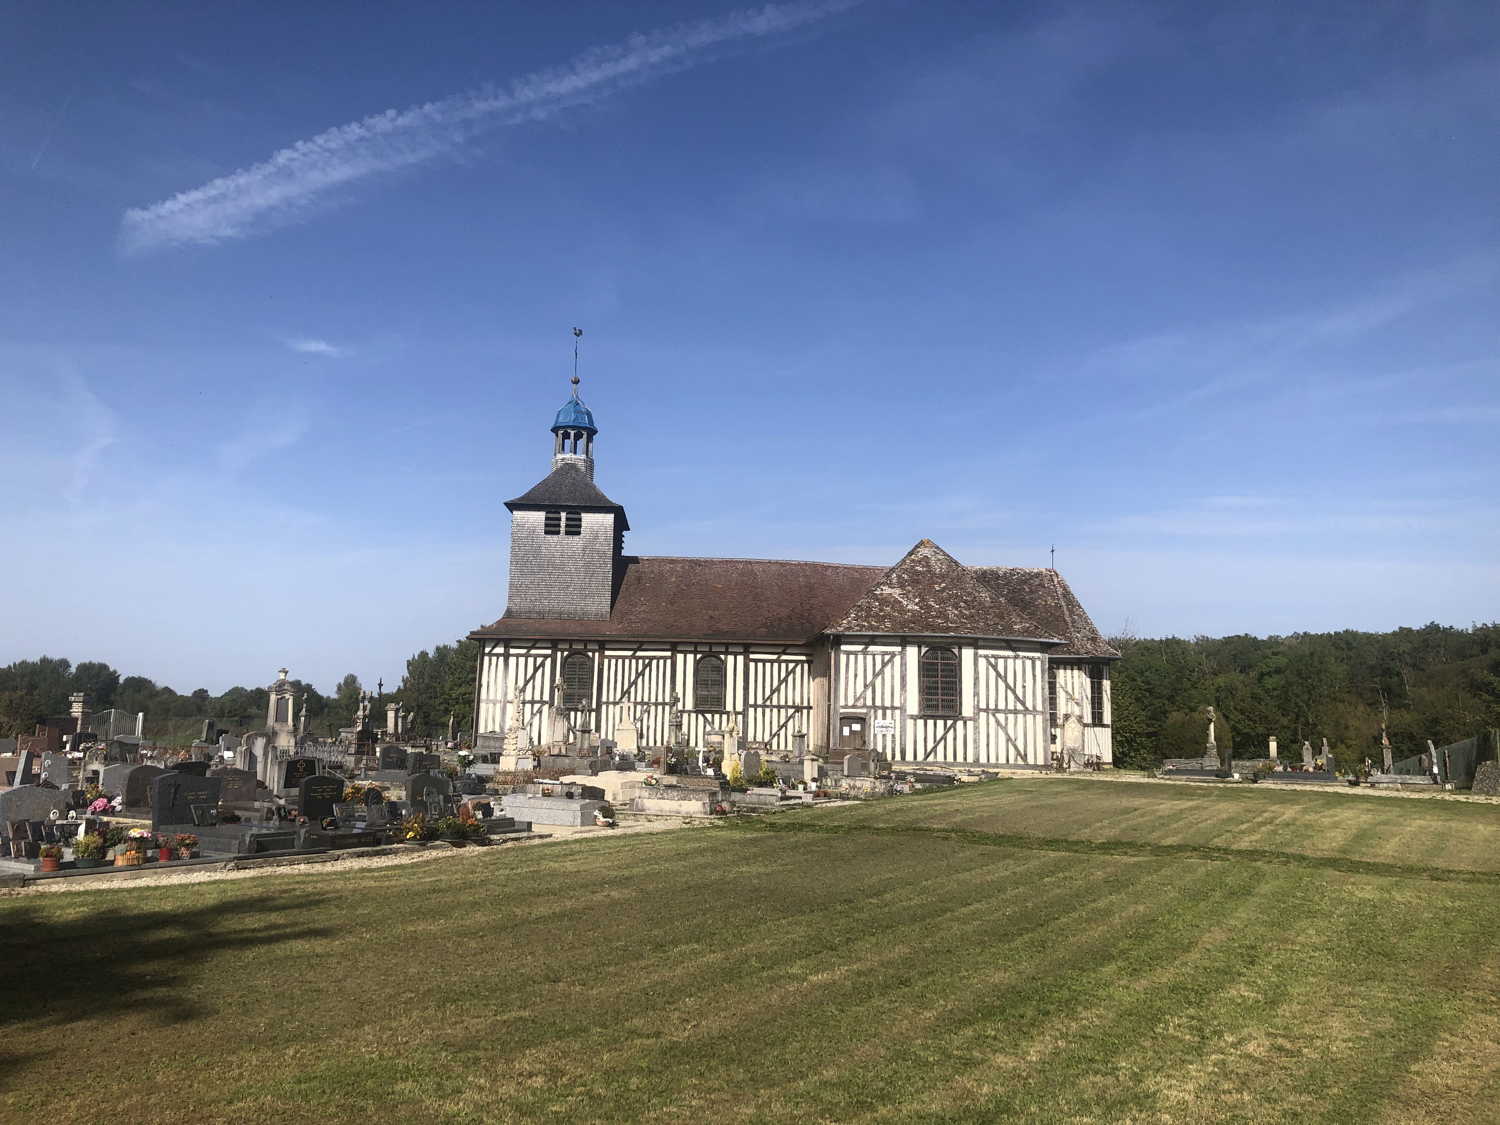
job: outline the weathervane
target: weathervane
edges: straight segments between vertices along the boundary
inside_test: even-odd
[[[578,373],[580,341],[584,330],[575,326],[572,330],[575,340],[573,373],[571,381],[573,389],[572,393],[575,400],[579,398],[578,389],[580,381]]]

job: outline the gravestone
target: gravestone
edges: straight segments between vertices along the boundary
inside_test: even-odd
[[[1268,756],[1270,760],[1275,761],[1278,756],[1277,738],[1273,736],[1268,739]]]
[[[634,754],[639,748],[639,729],[634,720],[628,717],[616,725],[614,733],[614,740],[617,750]]]
[[[0,787],[6,787],[14,785],[19,761],[18,756],[13,754],[0,755]]]
[[[363,800],[367,808],[371,808],[379,806],[383,807],[385,803],[384,793],[377,787],[371,786],[364,791]]]
[[[151,808],[154,778],[167,772],[159,767],[151,765],[140,765],[131,768],[125,776],[121,787],[122,803],[124,808],[139,810]]]
[[[256,776],[248,771],[231,767],[221,767],[210,770],[207,776],[217,779],[220,783],[220,802],[227,804],[250,804],[257,800],[258,786]]]
[[[317,759],[306,757],[294,757],[286,761],[281,771],[281,782],[280,789],[297,789],[303,780],[318,775],[320,764]]]
[[[754,750],[746,750],[739,754],[742,774],[745,779],[753,779],[758,775],[762,767],[762,759],[760,753]]]
[[[379,770],[408,770],[409,754],[404,748],[395,745],[388,745],[380,748],[378,754]]]
[[[389,825],[390,819],[384,802],[371,805],[367,805],[364,810],[364,822],[367,828],[383,828]]]
[[[118,763],[105,765],[100,772],[100,786],[106,794],[114,796],[123,794],[124,785],[126,776],[136,767],[128,764]]]
[[[441,760],[438,754],[419,751],[409,751],[407,758],[407,770],[409,774],[414,774],[436,770],[441,767]]]
[[[1081,717],[1076,713],[1070,712],[1063,718],[1059,736],[1059,743],[1063,761],[1065,765],[1081,764],[1084,756],[1084,727]]]
[[[452,794],[452,782],[445,775],[429,773],[420,773],[409,776],[407,780],[407,800],[418,810],[424,810],[429,804],[427,794],[436,793],[445,806]]]
[[[846,756],[843,761],[844,777],[868,777],[872,776],[871,756],[866,753],[855,753]]]
[[[1314,764],[1314,756],[1310,741],[1304,740],[1302,747],[1302,764],[1304,769],[1311,770]]]
[[[202,777],[178,771],[159,772],[152,780],[151,825],[153,831],[159,831],[167,825],[197,825],[204,819],[195,809],[217,810],[221,787],[219,778]]]
[[[198,741],[205,743],[213,743],[218,741],[219,733],[216,722],[212,719],[208,720],[204,720]]]
[[[105,764],[133,764],[136,750],[135,745],[122,739],[112,739],[107,743],[104,755]]]
[[[58,752],[46,752],[41,756],[40,769],[40,778],[63,790],[72,789],[70,762],[65,754]]]
[[[19,749],[17,757],[17,764],[12,785],[19,786],[35,785],[40,779],[39,766],[39,753],[27,748]],[[24,746],[27,736],[18,736],[18,745]]]
[[[0,830],[16,822],[48,822],[54,810],[60,817],[65,813],[70,802],[69,794],[61,790],[36,786],[23,786],[0,792]]]
[[[298,806],[301,814],[311,822],[316,822],[333,815],[334,804],[342,803],[345,787],[343,779],[330,775],[320,774],[301,779],[298,788]]]
[[[199,777],[205,777],[208,772],[210,763],[191,760],[174,763],[168,766],[169,771],[189,774]]]

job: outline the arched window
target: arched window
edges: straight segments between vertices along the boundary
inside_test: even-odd
[[[561,675],[563,688],[562,697],[562,707],[569,710],[590,708],[592,704],[593,660],[589,654],[574,652],[565,657],[562,664]]]
[[[920,698],[921,710],[924,714],[941,715],[955,715],[959,713],[959,662],[957,654],[951,648],[928,648],[922,653],[919,664]]]
[[[725,666],[722,658],[712,655],[699,657],[695,664],[694,675],[694,709],[702,711],[723,711],[725,702]]]

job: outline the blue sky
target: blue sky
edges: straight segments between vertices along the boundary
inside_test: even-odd
[[[107,661],[185,690],[270,681],[281,664],[327,689],[346,671],[395,683],[409,653],[459,636],[504,610],[508,499],[546,473],[551,414],[567,395],[573,325],[584,327],[583,394],[599,420],[598,482],[630,511],[632,552],[892,562],[924,535],[969,564],[1046,565],[1049,546],[1102,629],[1148,635],[1369,628],[1496,619],[1500,571],[1500,349],[1500,9],[1491,3],[997,5],[852,1],[745,8],[717,4],[277,3],[16,4],[0,16],[0,407],[0,511],[6,530],[0,662],[44,653]]]

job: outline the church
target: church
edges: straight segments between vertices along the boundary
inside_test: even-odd
[[[1073,765],[1111,762],[1110,664],[1120,655],[1106,642],[1056,569],[963,565],[927,538],[890,566],[752,559],[636,556],[625,553],[626,511],[595,484],[596,420],[580,398],[575,374],[572,395],[554,417],[550,474],[506,505],[512,516],[508,604],[500,619],[469,634],[480,643],[475,712],[475,735],[525,728],[533,746],[555,738],[558,713],[580,740],[611,738],[619,723],[635,722],[641,747],[704,746],[709,735],[734,726],[747,746],[830,758],[865,749],[895,764],[959,767],[1046,767],[1060,756]]]

